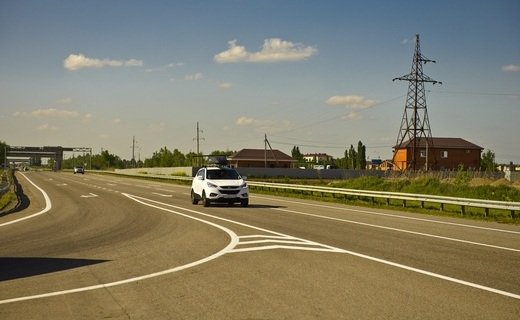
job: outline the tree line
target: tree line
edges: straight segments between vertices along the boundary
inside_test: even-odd
[[[151,157],[141,161],[121,159],[120,157],[105,150],[91,156],[87,154],[73,155],[72,158],[64,159],[62,163],[62,168],[69,169],[79,165],[96,170],[102,170],[119,169],[141,167],[168,167],[199,166],[204,163],[203,155],[192,152],[184,154],[177,149],[170,150],[166,146],[153,153]],[[327,165],[338,168],[365,170],[367,167],[366,152],[366,147],[360,140],[356,148],[352,145],[344,151],[344,157],[335,159],[331,158],[325,161],[320,161],[314,164]],[[480,170],[488,172],[496,171],[495,153],[488,149],[487,151],[482,153]],[[295,160],[297,167],[306,166],[310,163],[305,159],[298,146],[294,146],[291,152],[291,156]],[[4,164],[5,152],[9,146],[6,142],[0,140],[0,163]],[[227,151],[215,150],[208,155],[220,155],[229,156],[236,152],[228,150]],[[33,159],[32,164],[41,165],[41,159]],[[52,158],[50,163],[53,163]]]
[[[346,149],[344,153],[344,157],[336,159],[331,158],[324,160],[320,160],[311,164],[324,165],[329,165],[334,168],[353,169],[365,170],[367,168],[366,153],[366,146],[360,141],[359,141],[356,149],[353,145],[350,145],[350,148]],[[304,155],[300,151],[299,146],[294,146],[291,152],[292,158],[297,161],[297,167],[307,167],[310,163],[306,160]]]

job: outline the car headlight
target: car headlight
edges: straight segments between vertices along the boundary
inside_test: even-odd
[[[247,183],[245,181],[241,186],[241,188],[246,188],[247,187]]]
[[[211,188],[217,188],[218,186],[210,182],[207,182],[208,187]]]

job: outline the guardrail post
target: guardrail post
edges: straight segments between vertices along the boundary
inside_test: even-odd
[[[514,219],[515,217],[515,210],[511,210],[511,218]]]
[[[461,205],[461,214],[464,215],[465,215],[465,206],[463,205]]]
[[[440,211],[444,211],[444,203],[440,203]]]
[[[425,209],[424,208],[425,206],[424,203],[426,202],[422,201],[421,202],[421,208]]]
[[[485,217],[488,217],[489,213],[489,208],[485,208]]]
[[[406,207],[406,200],[403,200],[403,207]]]

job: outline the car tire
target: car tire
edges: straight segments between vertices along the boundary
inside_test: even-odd
[[[205,192],[203,191],[202,195],[202,199],[203,205],[204,207],[208,207],[210,206],[210,202],[208,198],[206,196]]]
[[[191,190],[191,203],[195,205],[197,205],[199,201],[196,196],[193,190]]]
[[[241,206],[243,207],[247,207],[249,203],[248,199],[244,199],[242,200],[241,201]]]

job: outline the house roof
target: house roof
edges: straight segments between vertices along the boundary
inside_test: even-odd
[[[264,160],[267,158],[268,161],[278,161],[282,162],[293,161],[292,157],[278,150],[274,150],[254,149],[243,149],[228,157],[228,160],[240,160],[245,161],[243,160],[255,161]]]
[[[476,149],[483,150],[483,148],[477,145],[460,138],[431,137],[433,147],[439,149],[437,148],[454,149]],[[394,149],[401,149],[406,148],[412,145],[414,139],[411,139],[399,145],[394,146]],[[416,146],[420,148],[425,148],[427,139],[423,137],[419,137],[421,138],[417,138],[417,142]]]

